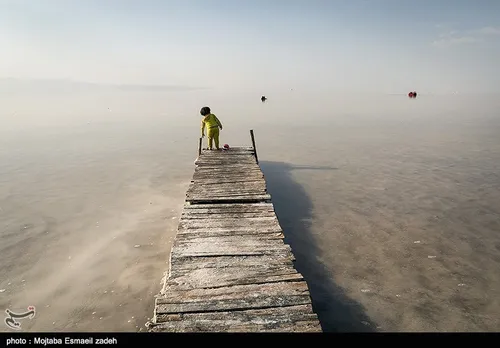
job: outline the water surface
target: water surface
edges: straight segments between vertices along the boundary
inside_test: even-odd
[[[0,105],[0,233],[0,309],[21,310],[32,304],[38,309],[36,319],[22,321],[23,330],[54,331],[133,331],[141,329],[152,314],[153,296],[158,292],[163,272],[168,268],[168,255],[193,167],[199,133],[199,108],[208,104],[224,124],[220,142],[232,145],[250,145],[249,129],[255,130],[258,154],[280,221],[297,258],[297,266],[310,285],[314,306],[326,331],[497,331],[500,327],[500,173],[500,104],[494,96],[421,96],[411,101],[404,95],[318,95],[295,90],[268,94],[269,100],[261,104],[260,96],[239,93],[223,94],[214,91],[162,92],[107,91],[59,94],[50,93],[3,95]]]

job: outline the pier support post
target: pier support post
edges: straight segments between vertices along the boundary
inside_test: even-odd
[[[257,153],[255,142],[254,134],[253,130],[250,130],[251,140],[252,140],[252,144],[254,151],[255,157],[257,164],[259,163]]]

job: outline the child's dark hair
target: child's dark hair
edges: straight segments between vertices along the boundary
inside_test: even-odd
[[[206,106],[202,108],[200,112],[200,113],[202,116],[206,116],[210,114],[211,112],[210,108]]]

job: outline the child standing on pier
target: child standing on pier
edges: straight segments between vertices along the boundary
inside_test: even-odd
[[[207,129],[207,135],[208,139],[207,139],[209,151],[213,149],[213,142],[215,142],[215,148],[220,151],[219,142],[219,129],[222,130],[223,128],[221,123],[217,117],[211,113],[210,107],[203,107],[200,112],[203,117],[201,123],[201,136],[204,137],[205,133],[205,126]]]

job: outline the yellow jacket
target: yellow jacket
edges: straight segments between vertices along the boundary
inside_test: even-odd
[[[206,126],[208,129],[216,127],[220,127],[222,130],[222,125],[218,118],[213,114],[209,114],[202,119],[201,124],[201,135],[204,136],[204,130]]]

